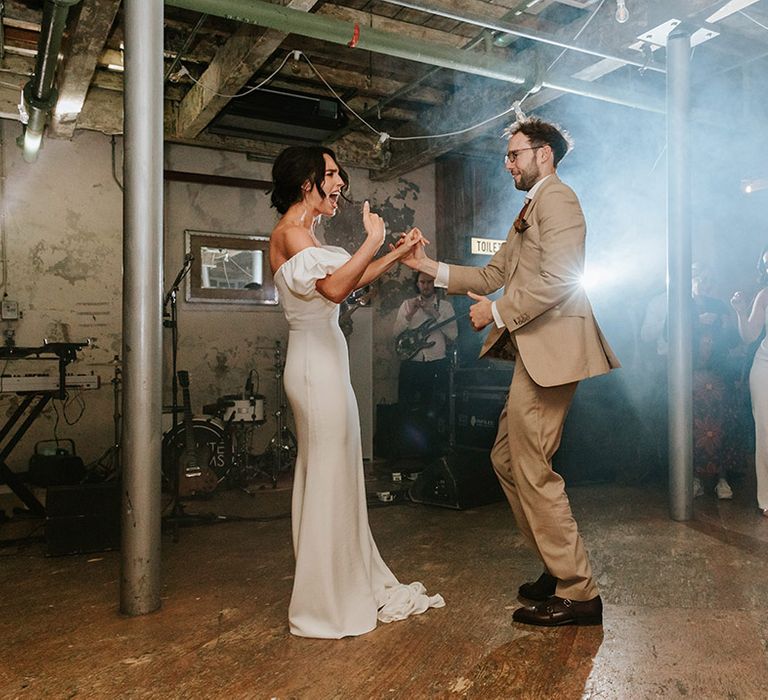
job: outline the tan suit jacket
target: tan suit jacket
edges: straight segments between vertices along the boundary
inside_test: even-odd
[[[496,301],[496,307],[505,325],[501,330],[493,323],[480,354],[492,357],[513,357],[515,345],[532,379],[542,387],[557,386],[605,373],[621,365],[600,330],[581,282],[583,272],[586,228],[583,213],[575,193],[553,174],[543,182],[527,209],[522,233],[512,227],[505,242],[484,268],[449,265],[448,292],[452,294],[471,292],[486,296],[504,287],[503,296]]]

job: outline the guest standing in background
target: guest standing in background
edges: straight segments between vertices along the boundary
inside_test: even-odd
[[[755,428],[756,445],[755,450],[755,463],[758,506],[762,515],[768,517],[768,342],[764,336],[755,354],[749,374],[749,385]],[[751,309],[743,292],[735,292],[730,302],[738,315],[738,327],[742,340],[748,344],[755,342],[766,330],[768,302],[768,246],[761,253],[758,263],[758,270],[761,287],[752,304]]]

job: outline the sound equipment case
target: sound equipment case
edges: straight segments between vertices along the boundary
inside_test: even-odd
[[[48,555],[52,556],[120,549],[121,492],[118,480],[96,484],[83,484],[71,486],[52,486],[47,489],[45,531]]]

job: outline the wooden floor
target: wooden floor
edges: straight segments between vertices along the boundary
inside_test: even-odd
[[[596,571],[605,604],[604,627],[537,629],[511,623],[518,584],[539,574],[541,566],[523,545],[503,502],[463,512],[402,502],[370,509],[371,527],[384,557],[402,581],[420,580],[446,598],[447,607],[378,628],[368,635],[336,641],[301,639],[288,634],[286,615],[292,580],[290,528],[288,484],[247,495],[239,490],[217,493],[211,501],[188,504],[187,511],[216,513],[219,524],[179,528],[179,542],[163,535],[162,608],[153,614],[129,619],[118,614],[119,553],[45,557],[45,542],[27,541],[0,550],[0,698],[274,698],[278,699],[549,698],[721,698],[768,698],[768,519],[760,517],[746,485],[737,485],[734,502],[719,502],[710,494],[695,501],[695,519],[684,524],[671,521],[662,487],[583,486],[570,489],[573,506]],[[0,540],[39,529],[39,521],[0,523]]]

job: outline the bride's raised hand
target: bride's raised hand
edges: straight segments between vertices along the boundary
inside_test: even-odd
[[[398,252],[398,259],[401,259],[411,254],[415,248],[429,244],[429,242],[418,228],[414,227],[407,232],[401,233],[399,239],[394,245],[390,244],[390,250]]]
[[[370,210],[369,200],[365,200],[363,207],[363,223],[368,239],[376,242],[378,246],[382,245],[384,241],[386,230],[385,222],[381,217]]]

